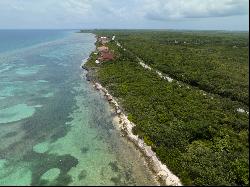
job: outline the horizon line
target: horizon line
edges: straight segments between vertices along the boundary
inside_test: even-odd
[[[0,30],[160,30],[165,31],[163,30],[183,31],[220,31],[237,32],[249,32],[249,28],[248,30],[239,30],[215,29],[174,29],[168,28],[170,29],[162,28],[0,28]]]

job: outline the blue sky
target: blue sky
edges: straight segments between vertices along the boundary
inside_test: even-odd
[[[74,28],[77,29],[81,28],[85,29],[102,28],[131,29],[135,28],[140,29],[190,29],[213,30],[248,30],[249,24],[249,0],[0,0],[0,29],[70,29]]]

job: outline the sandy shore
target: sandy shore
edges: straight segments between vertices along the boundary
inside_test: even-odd
[[[116,115],[113,120],[113,121],[117,127],[130,141],[134,143],[134,145],[138,147],[139,149],[143,154],[145,156],[149,166],[152,170],[160,184],[164,185],[175,186],[180,186],[182,185],[178,177],[173,174],[157,157],[155,153],[155,152],[152,151],[151,147],[146,145],[144,141],[137,136],[139,135],[135,135],[132,133],[132,129],[135,125],[135,124],[129,121],[127,116],[122,112],[121,108],[118,103],[115,99],[111,94],[109,94],[108,90],[105,88],[99,83],[93,81],[89,81],[93,84],[93,87],[103,95],[109,103],[113,111],[111,111],[116,113]],[[87,69],[83,67],[85,70]],[[92,70],[87,70],[90,71]]]

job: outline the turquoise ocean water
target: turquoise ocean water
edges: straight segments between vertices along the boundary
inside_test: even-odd
[[[97,91],[83,78],[83,72],[80,67],[82,60],[87,58],[94,49],[95,36],[91,34],[81,34],[74,31],[13,31],[1,30],[0,35],[0,185],[152,185],[156,184],[149,169],[145,165],[145,161],[141,154],[117,131],[112,122],[113,116],[107,103]]]

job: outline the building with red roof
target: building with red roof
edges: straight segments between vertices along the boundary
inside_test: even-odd
[[[110,52],[101,52],[101,55],[98,59],[98,60],[103,61],[109,61],[114,60],[114,55]]]

